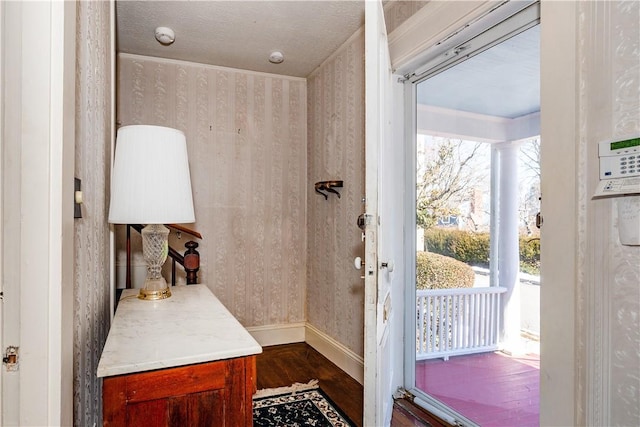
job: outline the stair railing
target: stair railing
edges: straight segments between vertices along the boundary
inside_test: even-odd
[[[186,251],[183,255],[169,245],[168,255],[172,260],[172,270],[171,285],[174,286],[176,282],[176,264],[180,264],[184,269],[186,273],[186,280],[188,285],[197,283],[198,279],[197,272],[198,274],[200,263],[200,257],[199,253],[196,249],[199,245],[194,241],[188,241],[185,243]],[[132,228],[140,233],[143,227],[141,224],[127,224],[126,229],[126,289],[131,288],[131,245],[130,241]],[[178,234],[183,233],[191,235],[202,240],[202,235],[198,232],[176,224],[165,224],[168,228],[176,230]]]

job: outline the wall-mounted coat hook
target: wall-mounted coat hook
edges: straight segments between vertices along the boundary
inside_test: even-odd
[[[320,194],[324,196],[326,201],[328,198],[328,194],[324,191],[335,194],[340,198],[340,193],[334,189],[343,187],[343,180],[334,180],[332,181],[320,181],[315,183],[315,191]]]

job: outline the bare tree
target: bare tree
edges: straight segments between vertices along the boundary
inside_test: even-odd
[[[470,230],[480,231],[482,227],[482,215],[477,215],[481,210],[485,215],[490,214],[477,205],[478,201],[473,198],[475,193],[480,187],[484,192],[486,183],[482,177],[488,175],[489,162],[482,151],[486,144],[445,138],[431,138],[431,142],[419,148],[417,170],[417,225],[426,228],[432,227],[442,218],[461,215],[460,206],[467,201],[470,207],[464,214]],[[538,136],[521,145],[521,168],[519,206],[519,217],[527,235],[534,235],[538,232],[534,225],[536,213],[539,209],[540,185],[540,140]]]
[[[540,179],[540,139],[541,138],[537,137],[529,141],[525,142],[520,146],[520,150],[521,156],[525,169],[537,176],[538,182]]]
[[[459,214],[458,204],[470,199],[470,190],[478,182],[480,173],[477,166],[477,158],[482,143],[464,143],[460,140],[444,139],[433,145],[425,147],[424,151],[418,153],[416,200],[417,204],[417,225],[428,228],[436,224],[438,219]]]
[[[526,235],[531,236],[538,234],[538,230],[535,227],[535,222],[536,214],[539,210],[539,198],[540,190],[539,181],[532,184],[527,191],[520,191],[519,210],[519,218],[522,225],[524,226]]]
[[[526,234],[530,236],[537,234],[537,230],[534,225],[536,213],[539,211],[540,201],[540,180],[541,176],[540,167],[540,138],[537,137],[522,144],[520,150],[522,167],[525,174],[521,179],[521,183],[519,207],[519,216],[521,222],[524,226]]]

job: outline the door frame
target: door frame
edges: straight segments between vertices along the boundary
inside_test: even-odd
[[[0,193],[3,193],[4,185],[4,130],[5,70],[5,51],[4,47],[5,33],[4,35],[5,27],[4,21],[5,15],[5,2],[0,2],[0,166]],[[0,292],[2,296],[0,299],[0,352],[4,357],[4,348],[5,350],[4,338],[4,245],[0,243]],[[4,425],[4,411],[3,407],[4,397],[4,379],[5,373],[4,364],[0,368],[0,425]],[[4,198],[0,196],[0,235],[4,242]]]
[[[577,189],[578,153],[578,107],[579,103],[578,70],[578,1],[565,2],[543,1],[541,5],[541,118],[541,210],[545,221],[541,229],[541,277],[540,306],[545,315],[541,316],[540,425],[584,425],[583,413],[592,403],[599,402],[598,395],[594,390],[588,390],[584,378],[596,375],[592,365],[587,365],[583,355],[578,352],[576,340],[579,336],[578,319],[582,317],[576,293],[579,286],[580,260],[578,256],[578,233],[579,203]],[[578,376],[578,367],[582,373]]]
[[[9,245],[2,252],[2,275],[5,306],[3,324],[3,344],[19,345],[18,372],[3,373],[3,390],[2,423],[10,425],[73,425],[73,291],[74,223],[72,202],[74,187],[76,6],[74,2],[10,2],[3,4],[2,38],[11,33],[11,43],[2,44],[3,78],[12,82],[11,88],[3,84],[2,101],[4,115],[2,119],[3,157],[10,151],[14,160],[10,173],[2,167],[3,181],[8,186],[8,176],[12,178],[12,194],[8,195],[3,187],[2,202],[4,220],[11,220],[11,225],[2,229],[3,241]],[[6,213],[11,208],[11,219]],[[10,316],[6,307],[12,307]]]
[[[548,2],[541,3],[541,108],[544,112],[541,117],[541,138],[550,142],[542,147],[542,175],[541,188],[543,196],[541,207],[545,220],[541,232],[545,245],[541,255],[541,308],[546,313],[541,319],[541,335],[546,343],[541,346],[541,380],[540,419],[541,425],[578,425],[584,418],[584,406],[595,400],[596,393],[591,390],[584,391],[586,386],[584,378],[595,375],[593,366],[586,363],[583,354],[577,352],[576,340],[580,334],[578,320],[584,316],[583,309],[576,300],[579,267],[576,221],[578,213],[578,197],[576,187],[578,118],[577,113],[579,94],[577,68],[578,36],[578,2]],[[406,74],[424,54],[444,36],[487,13],[496,3],[489,1],[468,2],[430,2],[389,35],[392,64],[399,73]],[[577,376],[577,366],[587,371]],[[416,267],[406,263],[407,272]],[[559,332],[557,325],[564,325]]]

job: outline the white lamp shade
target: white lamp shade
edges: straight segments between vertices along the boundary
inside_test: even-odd
[[[181,131],[165,127],[144,125],[121,126],[117,134],[114,163],[111,179],[111,198],[109,213],[109,222],[119,224],[150,224],[191,223],[195,221],[192,193],[185,135]]]

